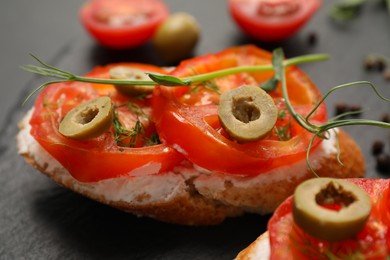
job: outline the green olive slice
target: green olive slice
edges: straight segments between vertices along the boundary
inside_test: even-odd
[[[114,79],[125,80],[134,80],[147,81],[151,79],[145,74],[145,72],[139,69],[130,67],[121,66],[117,66],[112,68],[109,72],[110,78]],[[154,86],[146,85],[133,85],[119,84],[114,85],[118,92],[124,95],[132,97],[144,94],[152,93]]]
[[[219,118],[222,126],[231,138],[239,142],[247,142],[259,140],[268,134],[272,129],[276,123],[278,110],[271,96],[259,87],[255,86],[246,85],[224,92],[221,96],[218,112]]]
[[[153,38],[153,44],[157,52],[161,58],[168,62],[175,62],[187,57],[191,55],[199,39],[200,31],[199,26],[195,18],[189,14],[184,12],[180,12],[174,14],[167,18],[161,26],[157,30]]]
[[[307,233],[317,238],[328,241],[335,242],[350,238],[357,234],[364,226],[370,214],[371,208],[371,200],[367,193],[361,188],[354,183],[339,179],[325,178],[314,178],[299,184],[294,193],[293,206],[293,215],[295,223]],[[335,204],[342,205],[339,210],[330,209],[323,206]]]
[[[92,99],[79,105],[68,112],[61,122],[59,126],[59,132],[63,135],[70,138],[78,140],[83,140],[93,138],[98,136],[107,131],[112,124],[113,118],[113,109],[110,97],[105,96]]]

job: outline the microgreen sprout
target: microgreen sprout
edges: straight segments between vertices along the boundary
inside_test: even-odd
[[[261,72],[273,70],[272,64],[252,66],[247,66],[233,67],[208,73],[200,74],[189,77],[179,78],[170,75],[166,75],[155,73],[147,73],[151,80],[149,81],[130,80],[122,79],[119,80],[115,79],[109,79],[85,77],[76,75],[46,64],[35,56],[31,55],[41,66],[31,65],[25,65],[21,68],[32,73],[57,79],[52,81],[47,82],[41,85],[28,95],[23,104],[36,93],[49,85],[55,83],[71,81],[75,81],[95,83],[106,84],[129,85],[149,85],[178,86],[190,86],[199,83],[209,82],[213,79],[234,74],[246,72]],[[298,65],[304,63],[314,62],[328,59],[328,55],[320,54],[316,54],[312,55],[304,55],[283,61],[284,66]]]
[[[308,131],[314,134],[309,144],[306,156],[307,163],[309,168],[313,173],[314,175],[318,177],[311,165],[309,159],[310,152],[315,138],[319,138],[328,139],[330,134],[329,131],[343,126],[354,125],[367,125],[388,128],[390,128],[390,123],[380,121],[364,119],[340,119],[340,117],[336,117],[320,125],[316,125],[310,122],[310,118],[331,93],[337,90],[349,87],[364,86],[369,86],[379,98],[390,103],[390,99],[383,96],[371,82],[365,81],[359,81],[332,87],[313,108],[306,117],[304,117],[295,111],[288,97],[288,93],[285,72],[285,65],[280,61],[284,59],[284,54],[281,48],[273,51],[273,66],[275,69],[275,74],[274,78],[280,79],[283,95],[285,99],[286,105],[290,113],[299,124]],[[342,164],[339,157],[340,155],[340,150],[338,147],[338,161]],[[354,113],[353,111],[348,114]],[[338,139],[337,144],[338,146]]]

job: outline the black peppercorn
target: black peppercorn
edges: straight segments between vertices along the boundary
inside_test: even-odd
[[[390,81],[390,69],[386,69],[383,73],[383,77],[387,80]]]
[[[381,72],[386,68],[386,63],[381,59],[379,59],[377,63],[377,70]]]
[[[383,115],[381,119],[381,121],[386,123],[390,123],[390,114],[387,113]]]
[[[372,154],[374,155],[378,155],[382,153],[384,149],[384,143],[385,142],[381,141],[378,140],[374,142],[372,146]]]
[[[358,116],[362,113],[361,112],[362,108],[361,105],[353,104],[355,105],[350,105],[349,107],[349,111],[356,113],[353,115]]]
[[[312,33],[309,33],[308,37],[308,41],[309,45],[313,46],[317,43],[318,39],[318,37],[316,33],[314,32],[310,32]]]
[[[337,103],[335,107],[335,114],[338,115],[348,112],[348,106],[344,103]]]
[[[373,58],[375,57],[369,56],[368,57],[364,59],[364,68],[367,70],[374,70],[377,66],[377,59]]]
[[[379,172],[384,173],[390,173],[390,155],[388,154],[381,154],[376,157],[376,167]]]

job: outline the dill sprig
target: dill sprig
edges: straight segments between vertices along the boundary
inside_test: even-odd
[[[275,126],[275,133],[281,142],[282,141],[286,141],[291,139],[292,135],[292,120],[289,116],[287,124],[280,126]],[[278,119],[283,122],[286,118],[287,114],[287,112],[284,108],[283,110],[279,111],[278,115]],[[275,86],[277,84],[276,82]]]
[[[125,147],[129,147],[134,148],[138,139],[144,137],[145,130],[144,126],[139,119],[137,119],[134,126],[130,130],[124,127],[122,123],[120,121],[117,113],[115,110],[114,115],[113,123],[114,129],[114,134],[115,140],[118,146]],[[129,140],[125,143],[124,140]]]
[[[128,110],[134,113],[138,117],[142,116],[148,118],[147,114],[145,114],[145,113],[140,105],[131,101],[128,101],[123,104],[116,106],[116,108],[125,107],[127,107]]]
[[[114,132],[114,137],[116,142],[118,146],[134,148],[137,144],[137,140],[142,140],[145,146],[150,146],[155,145],[160,143],[159,137],[157,133],[152,134],[150,137],[147,137],[145,131],[145,127],[142,123],[140,119],[142,117],[149,119],[149,116],[143,111],[141,106],[131,101],[127,101],[129,102],[114,107],[114,116],[113,120]],[[117,109],[121,107],[126,107],[130,111],[134,113],[138,117],[133,127],[130,129],[125,128],[119,119]]]

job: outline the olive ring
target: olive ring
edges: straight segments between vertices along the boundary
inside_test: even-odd
[[[370,214],[371,208],[371,200],[367,193],[361,188],[355,184],[346,180],[327,178],[314,178],[301,183],[296,189],[294,193],[293,208],[293,214],[295,223],[307,233],[317,238],[329,241],[339,241],[350,238],[357,234],[364,226]],[[339,210],[330,209],[323,206],[335,204],[342,205]]]

